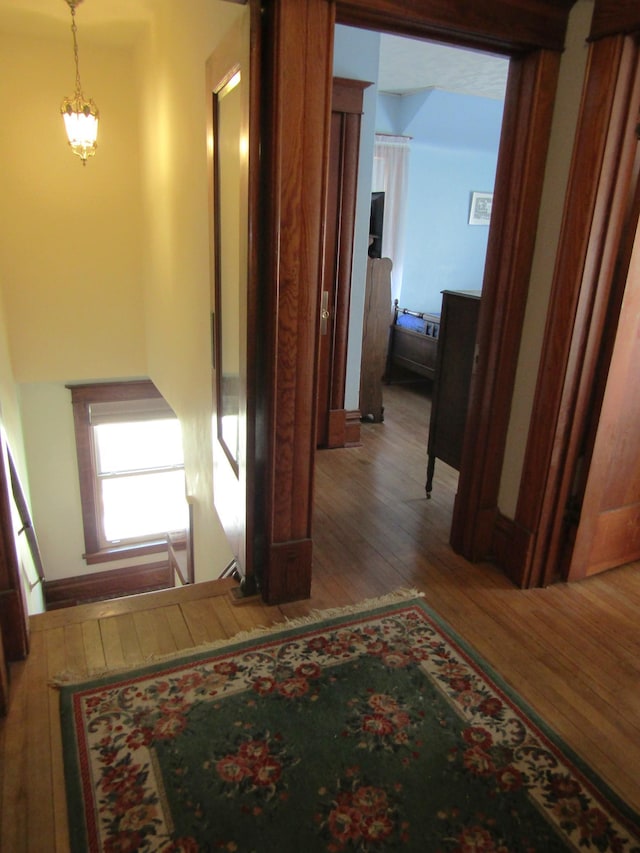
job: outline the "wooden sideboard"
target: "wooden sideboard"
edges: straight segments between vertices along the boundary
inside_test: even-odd
[[[474,363],[477,326],[480,304],[480,291],[453,291],[445,290],[443,295],[428,441],[428,455],[426,489],[427,497],[430,497],[436,457],[459,471],[463,444],[471,377]]]

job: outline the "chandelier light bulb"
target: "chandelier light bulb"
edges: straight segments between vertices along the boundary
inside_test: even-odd
[[[69,144],[74,154],[78,155],[85,166],[88,157],[94,155],[97,147],[99,112],[95,103],[84,96],[80,79],[78,46],[77,39],[77,29],[75,19],[76,8],[82,0],[66,0],[71,10],[75,68],[76,72],[76,88],[73,96],[64,98],[61,107],[61,112],[64,122]]]

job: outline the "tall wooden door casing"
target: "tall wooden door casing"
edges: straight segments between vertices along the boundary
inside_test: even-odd
[[[635,0],[596,0],[591,28],[587,71],[579,120],[545,332],[545,345],[540,366],[514,527],[518,532],[510,574],[519,586],[545,585],[559,578],[567,579],[570,564],[572,577],[584,576],[592,560],[582,548],[582,569],[571,559],[578,511],[583,526],[591,527],[586,515],[597,505],[583,502],[584,488],[592,457],[598,416],[605,391],[603,385],[594,397],[594,387],[606,376],[613,349],[611,330],[617,329],[622,296],[611,299],[612,281],[624,289],[635,231],[632,200],[637,179],[637,128],[640,97],[638,90],[639,51],[637,39],[625,33],[640,32],[640,7]],[[626,249],[620,240],[626,234]]]
[[[256,433],[264,445],[258,466],[262,473],[256,496],[264,523],[262,536],[265,558],[263,597],[270,603],[308,597],[311,588],[313,483],[314,457],[316,448],[318,339],[323,221],[326,199],[330,114],[333,76],[331,51],[335,6],[325,0],[276,0],[262,6],[264,73],[261,99],[264,135],[262,141],[263,194],[260,267],[265,343],[261,355],[264,390],[263,416]]]
[[[575,580],[640,558],[640,370],[640,180],[640,146],[638,146],[634,175],[636,180],[635,197],[622,241],[605,332],[607,339],[602,348],[594,394],[596,399],[590,410],[591,415],[580,465],[587,471],[584,487],[573,499],[579,507],[579,518],[576,526],[568,531],[566,547],[570,554],[566,571],[566,580]]]
[[[324,255],[320,305],[320,330],[318,363],[317,436],[317,447],[344,447],[346,438],[345,385],[352,268],[361,118],[363,107],[363,92],[371,83],[335,77],[333,81],[330,133],[327,196],[324,230]]]

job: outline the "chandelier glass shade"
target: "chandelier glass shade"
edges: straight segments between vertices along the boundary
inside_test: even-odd
[[[70,147],[74,153],[80,157],[84,166],[88,157],[94,155],[97,147],[97,140],[99,116],[99,111],[94,101],[85,97],[82,90],[79,69],[79,59],[75,16],[76,8],[82,0],[66,0],[71,10],[76,78],[75,94],[71,97],[65,97],[61,105],[61,110]]]

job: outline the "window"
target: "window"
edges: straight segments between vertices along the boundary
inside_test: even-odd
[[[166,533],[188,529],[188,508],[185,496],[184,466],[180,424],[174,413],[151,381],[69,386],[73,405],[87,561],[91,563],[155,550],[154,544],[166,548]]]

